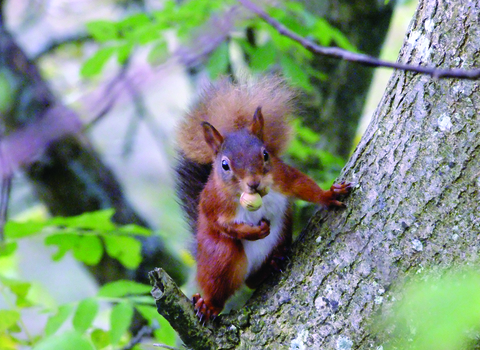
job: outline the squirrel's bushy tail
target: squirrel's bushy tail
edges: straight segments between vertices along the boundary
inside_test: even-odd
[[[177,139],[179,147],[188,158],[200,164],[211,163],[213,158],[212,151],[205,142],[201,125],[203,121],[210,122],[222,135],[247,127],[251,122],[256,108],[261,107],[264,120],[264,142],[269,152],[279,155],[286,149],[290,140],[291,130],[289,120],[294,111],[294,105],[293,101],[296,95],[295,91],[289,87],[281,77],[275,75],[259,78],[241,78],[233,83],[227,79],[223,79],[205,89],[197,104],[185,117],[179,125]]]
[[[257,79],[243,79],[233,82],[225,78],[216,83],[209,86],[200,97],[199,101],[179,124],[177,138],[179,153],[176,169],[176,191],[182,207],[192,231],[194,232],[198,214],[199,196],[207,181],[212,168],[213,154],[211,149],[205,141],[201,124],[204,121],[210,122],[222,135],[250,126],[255,110],[261,106],[264,120],[264,143],[268,151],[279,156],[288,145],[291,133],[289,118],[294,113],[293,102],[296,94],[285,82],[280,76],[268,76]]]
[[[207,181],[212,168],[212,164],[199,164],[189,159],[181,152],[178,157],[175,169],[176,177],[175,181],[176,185],[176,193],[188,224],[193,234],[196,232],[196,224],[198,213],[198,207],[200,194]]]

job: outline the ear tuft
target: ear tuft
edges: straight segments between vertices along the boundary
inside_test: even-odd
[[[253,116],[251,127],[250,126],[251,133],[258,137],[263,143],[263,138],[264,120],[263,115],[261,110],[261,106],[258,106]]]
[[[207,122],[202,122],[201,124],[203,129],[204,137],[206,142],[213,151],[215,155],[218,154],[219,151],[224,139],[223,138],[221,134],[216,130],[214,126]]]

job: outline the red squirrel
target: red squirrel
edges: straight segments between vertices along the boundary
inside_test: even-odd
[[[252,81],[246,81],[234,83],[224,80],[206,90],[200,101],[179,125],[178,141],[180,148],[179,163],[177,167],[177,191],[196,238],[197,283],[202,293],[193,295],[194,307],[199,318],[204,321],[214,318],[221,312],[226,302],[244,283],[251,288],[255,288],[275,269],[285,256],[292,241],[292,210],[290,201],[292,197],[330,207],[340,207],[344,205],[337,198],[350,192],[350,183],[333,184],[328,191],[323,190],[309,177],[298,170],[284,163],[279,157],[288,145],[291,133],[289,118],[293,113],[294,93],[281,78],[274,76]],[[253,198],[255,203],[248,208],[242,201],[245,196]]]

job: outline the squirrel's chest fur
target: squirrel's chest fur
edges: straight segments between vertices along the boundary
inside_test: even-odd
[[[270,221],[270,234],[266,237],[262,239],[254,241],[242,240],[245,253],[248,261],[247,276],[259,269],[265,260],[282,239],[284,227],[285,214],[289,205],[289,201],[287,197],[272,190],[269,194],[263,197],[263,205],[259,210],[251,212],[247,210],[238,204],[236,215],[234,221],[238,223],[245,223],[253,225],[257,225],[263,219]]]

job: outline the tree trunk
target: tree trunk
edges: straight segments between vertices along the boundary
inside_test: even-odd
[[[252,311],[248,326],[239,330],[237,348],[250,349],[270,348],[325,349],[374,348],[383,344],[385,335],[374,333],[370,326],[375,314],[387,310],[395,291],[402,290],[402,278],[423,268],[451,267],[478,261],[478,235],[480,231],[480,152],[479,83],[474,81],[438,80],[412,73],[395,72],[372,121],[341,177],[356,184],[354,191],[346,201],[347,209],[326,213],[321,211],[313,218],[294,248],[290,265],[284,274],[265,283],[248,303]],[[439,2],[422,0],[419,5],[399,58],[401,62],[455,68],[471,69],[479,66],[480,34],[480,1],[444,0]]]
[[[9,159],[13,172],[19,165],[25,171],[32,183],[39,198],[47,207],[52,215],[71,216],[85,212],[109,208],[115,208],[114,222],[120,224],[134,223],[142,226],[149,226],[132,208],[123,194],[120,185],[112,173],[101,161],[96,153],[81,134],[81,126],[75,113],[64,106],[55,98],[33,63],[29,61],[24,52],[16,44],[11,36],[0,24],[0,86],[3,96],[0,105],[0,127],[5,135],[5,140],[19,147],[11,147],[5,155]],[[167,252],[159,236],[146,237],[138,237],[142,242],[143,263],[137,271],[127,271],[118,261],[105,256],[100,264],[92,268],[98,281],[103,283],[120,278],[132,278],[144,282],[148,281],[147,272],[157,266],[164,266],[180,284],[187,278],[185,268],[175,256]],[[0,176],[8,173],[8,169],[0,169]]]

